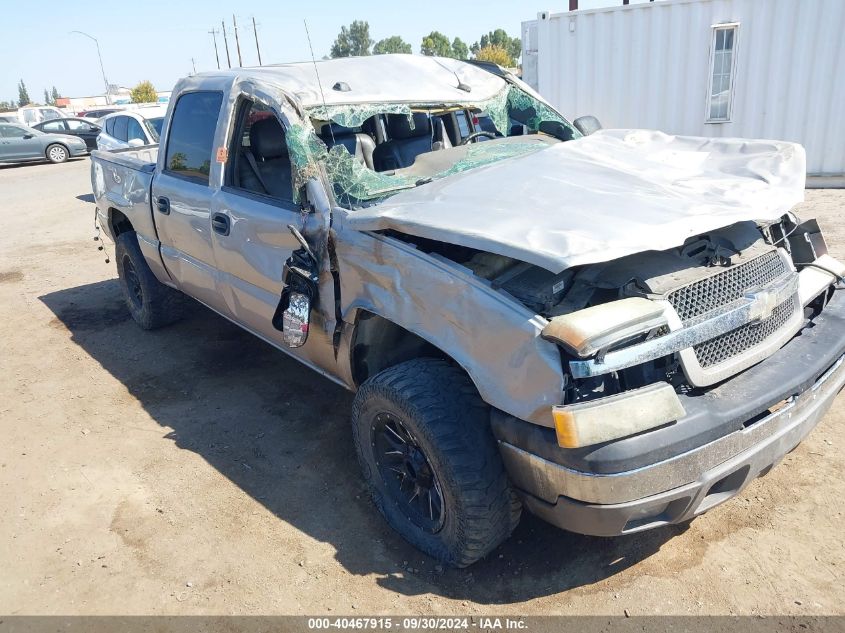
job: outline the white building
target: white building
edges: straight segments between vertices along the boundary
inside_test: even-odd
[[[837,177],[845,174],[845,0],[666,0],[650,3],[560,13],[540,12],[535,20],[523,23],[523,78],[570,118],[588,114],[596,115],[604,127],[659,129],[669,133],[715,137],[738,137],[780,139],[799,142],[806,148],[808,174]]]

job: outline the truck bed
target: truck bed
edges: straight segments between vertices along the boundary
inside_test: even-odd
[[[111,228],[108,223],[117,210],[129,220],[139,236],[152,240],[156,237],[150,197],[151,186],[158,153],[158,145],[140,147],[110,152],[96,150],[91,153],[91,177],[93,194],[102,226]]]

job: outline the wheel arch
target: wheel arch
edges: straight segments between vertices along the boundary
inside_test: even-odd
[[[352,323],[349,338],[349,362],[351,375],[354,385],[358,387],[369,378],[388,368],[416,358],[439,358],[447,361],[462,369],[478,389],[478,385],[470,370],[451,355],[420,333],[415,332],[370,309],[354,308],[350,315]]]
[[[115,241],[120,234],[136,230],[129,219],[123,212],[111,206],[108,210],[108,219],[109,229]]]

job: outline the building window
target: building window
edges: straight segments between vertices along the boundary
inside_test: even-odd
[[[707,122],[725,122],[730,121],[734,89],[735,66],[738,29],[739,24],[730,24],[714,25],[713,30],[713,41],[711,59],[710,84],[708,94]]]

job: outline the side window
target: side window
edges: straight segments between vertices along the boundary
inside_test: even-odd
[[[130,117],[125,117],[128,119],[127,130],[127,142],[136,139],[141,141],[145,144],[147,144],[147,138],[139,122],[135,119]]]
[[[22,138],[24,135],[32,133],[26,128],[13,125],[4,125],[3,128],[3,136],[9,138]]]
[[[69,119],[65,122],[69,130],[74,131],[81,132],[85,132],[90,131],[94,128],[90,124],[82,121],[72,120]],[[46,124],[45,127],[46,130]]]
[[[738,30],[738,24],[720,25],[713,27],[713,47],[711,55],[711,64],[710,83],[708,95],[708,109],[707,122],[725,122],[730,121],[734,88],[735,54]]]
[[[45,123],[41,126],[41,130],[45,132],[51,133],[58,133],[65,132],[65,128],[63,122],[59,121],[52,121]]]
[[[128,127],[128,117],[124,116],[117,116],[114,121],[114,131],[112,135],[115,139],[126,142],[128,139],[127,135]]]
[[[113,136],[114,134],[114,126],[115,118],[111,118],[106,120],[105,125],[105,130],[108,135]]]
[[[214,135],[223,98],[222,92],[194,92],[182,95],[176,104],[171,118],[165,160],[165,170],[202,183],[208,184],[213,150]]]
[[[244,100],[239,106],[235,131],[229,150],[229,165],[226,182],[230,187],[270,197],[285,203],[293,204],[292,169],[286,142],[285,130],[270,108],[260,103]]]

